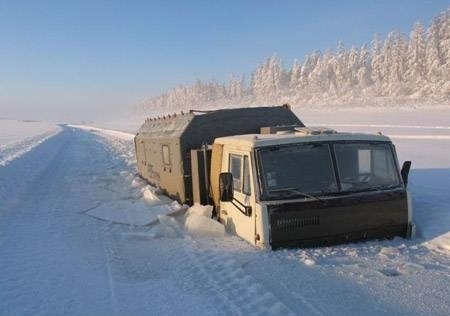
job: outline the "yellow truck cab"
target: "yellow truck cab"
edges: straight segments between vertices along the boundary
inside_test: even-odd
[[[229,231],[260,247],[313,246],[368,239],[410,235],[412,227],[412,210],[409,196],[400,172],[394,147],[388,137],[380,135],[341,133],[325,129],[311,129],[301,127],[272,134],[251,134],[218,138],[214,141],[211,173],[217,173],[216,169],[220,168],[221,178],[230,187],[226,188],[225,184],[214,186],[212,191],[219,219]],[[214,156],[221,155],[221,160]]]

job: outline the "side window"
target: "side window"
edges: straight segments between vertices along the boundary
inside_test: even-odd
[[[234,190],[249,195],[251,194],[251,184],[250,186],[251,180],[250,175],[249,156],[243,156],[234,154],[230,154],[229,163],[229,170],[233,176],[233,182]]]
[[[241,176],[242,164],[242,156],[233,154],[230,154],[229,159],[229,170],[232,174],[233,178],[233,182],[234,190],[237,191],[241,192],[241,188],[242,180]]]
[[[169,165],[171,164],[170,155],[170,149],[168,145],[162,145],[162,152],[163,164],[165,165]]]
[[[251,192],[250,179],[249,160],[248,156],[244,156],[243,175],[243,193],[250,196]]]

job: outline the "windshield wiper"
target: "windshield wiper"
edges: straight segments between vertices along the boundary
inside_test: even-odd
[[[379,190],[387,190],[399,187],[399,184],[395,184],[391,185],[384,185],[373,187],[374,189]]]
[[[340,192],[343,192],[356,193],[374,191],[379,191],[388,190],[396,188],[397,188],[400,186],[397,184],[393,185],[384,185],[380,186],[364,187],[359,186],[358,188],[356,185],[354,189],[344,190]]]
[[[302,195],[302,196],[311,198],[321,202],[325,202],[324,200],[314,195],[313,195],[300,191],[296,188],[279,188],[281,189],[270,190],[269,193],[280,192],[288,192]]]

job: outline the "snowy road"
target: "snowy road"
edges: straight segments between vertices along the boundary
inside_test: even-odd
[[[195,238],[182,231],[176,220],[165,225],[174,228],[175,234],[151,234],[157,227],[128,226],[101,221],[85,214],[101,205],[136,205],[145,184],[134,178],[133,141],[66,127],[63,131],[0,169],[0,315],[359,315],[448,315],[450,310],[450,258],[447,252],[435,251],[423,243],[446,232],[449,224],[435,223],[443,220],[442,213],[433,210],[449,209],[450,196],[448,187],[437,188],[436,183],[444,182],[450,175],[450,169],[415,171],[412,176],[412,187],[419,195],[416,213],[426,232],[411,242],[402,239],[306,250],[259,251],[235,237],[209,238]],[[439,227],[429,230],[431,224]]]

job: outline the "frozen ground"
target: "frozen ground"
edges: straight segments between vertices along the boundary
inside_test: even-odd
[[[61,130],[61,128],[51,123],[25,120],[23,121],[0,119],[0,166],[3,166],[7,164],[11,161],[24,154]]]
[[[415,219],[419,233],[415,239],[360,243],[327,248],[272,251],[257,250],[238,238],[224,234],[221,226],[207,218],[208,210],[197,208],[184,215],[177,215],[182,206],[158,195],[158,191],[137,179],[134,161],[132,135],[94,128],[64,127],[61,132],[5,166],[0,166],[0,305],[0,315],[296,315],[448,315],[450,310],[450,253],[448,235],[450,228],[450,164],[450,139],[434,136],[450,136],[449,112],[436,114],[432,112],[372,113],[357,111],[333,113],[301,112],[300,116],[308,125],[339,124],[339,130],[376,130],[394,136],[401,160],[413,159],[413,167],[410,182],[415,204]],[[354,126],[368,124],[377,126]]]

